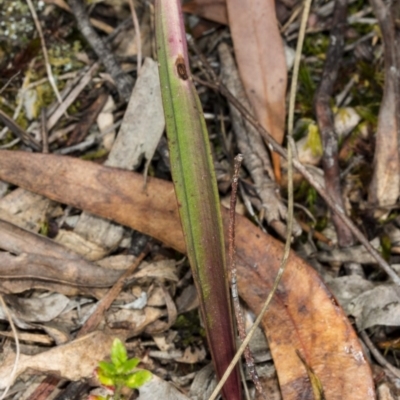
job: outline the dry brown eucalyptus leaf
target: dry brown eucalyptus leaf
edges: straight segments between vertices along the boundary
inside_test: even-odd
[[[327,398],[334,400],[348,399],[357,400],[375,399],[374,383],[371,372],[358,339],[343,311],[316,272],[303,260],[292,251],[286,270],[274,299],[262,322],[276,367],[283,398],[287,400],[301,399],[314,400],[306,371],[296,353],[298,349],[320,380]],[[172,183],[151,178],[144,192],[142,176],[127,171],[109,168],[80,160],[50,155],[0,151],[0,179],[37,192],[57,200],[113,220],[139,230],[160,240],[181,252],[186,252],[178,214],[176,200]],[[283,255],[283,244],[262,232],[248,220],[238,215],[236,228],[238,283],[239,294],[254,313],[258,314],[272,286]],[[226,210],[222,210],[226,230],[228,221]],[[62,176],[62,180],[53,178]]]

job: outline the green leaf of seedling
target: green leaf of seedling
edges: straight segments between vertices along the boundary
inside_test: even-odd
[[[104,375],[111,377],[117,374],[117,371],[115,365],[112,363],[104,361],[100,361],[98,365],[99,365],[99,369],[101,370]]]
[[[152,373],[146,370],[141,370],[129,375],[128,375],[124,381],[125,386],[130,387],[128,388],[134,389],[139,388],[147,382],[152,378]]]
[[[103,370],[99,368],[97,371],[97,377],[100,383],[104,386],[110,387],[114,387],[115,385],[115,378],[108,376]]]
[[[124,345],[120,340],[120,339],[116,338],[113,342],[111,352],[111,358],[112,362],[117,368],[119,367],[126,362],[128,358],[126,349]]]
[[[124,363],[121,366],[121,373],[126,374],[130,372],[140,363],[140,359],[136,358],[133,358],[129,359]]]

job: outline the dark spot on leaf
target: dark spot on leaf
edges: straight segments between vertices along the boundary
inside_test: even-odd
[[[175,65],[176,65],[178,75],[181,79],[186,80],[188,79],[188,76],[184,59],[183,58],[180,54],[177,58]]]

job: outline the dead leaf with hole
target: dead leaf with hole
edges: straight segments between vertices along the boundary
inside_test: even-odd
[[[287,69],[283,41],[280,34],[277,21],[274,0],[227,0],[229,22],[237,61],[240,74],[246,93],[258,119],[262,125],[275,139],[279,143],[283,142],[286,111],[285,103],[286,99],[287,75]],[[275,177],[280,182],[280,159],[277,153],[272,154]]]
[[[326,397],[331,400],[366,400],[375,398],[374,384],[371,372],[356,334],[340,306],[316,273],[305,261],[292,252],[284,275],[269,309],[263,319],[262,326],[268,339],[281,387],[283,400],[313,400],[313,394],[305,368],[296,353],[298,349],[320,380]],[[54,200],[59,201],[129,226],[154,237],[184,254],[185,248],[174,191],[172,183],[151,178],[144,192],[142,176],[126,171],[109,168],[80,160],[50,155],[0,151],[0,179],[4,180],[45,195]],[[263,233],[247,219],[238,215],[236,227],[238,283],[239,294],[254,314],[258,314],[272,286],[283,255],[283,244]],[[224,225],[227,230],[228,212],[223,209]],[[62,176],[62,180],[53,178]]]

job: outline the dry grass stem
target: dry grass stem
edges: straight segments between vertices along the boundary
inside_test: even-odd
[[[56,85],[49,60],[48,54],[44,37],[42,29],[35,9],[31,0],[26,0],[40,38],[42,50],[45,62],[46,70],[48,77],[49,82],[55,94],[57,99],[60,104],[62,103],[62,99]]]

